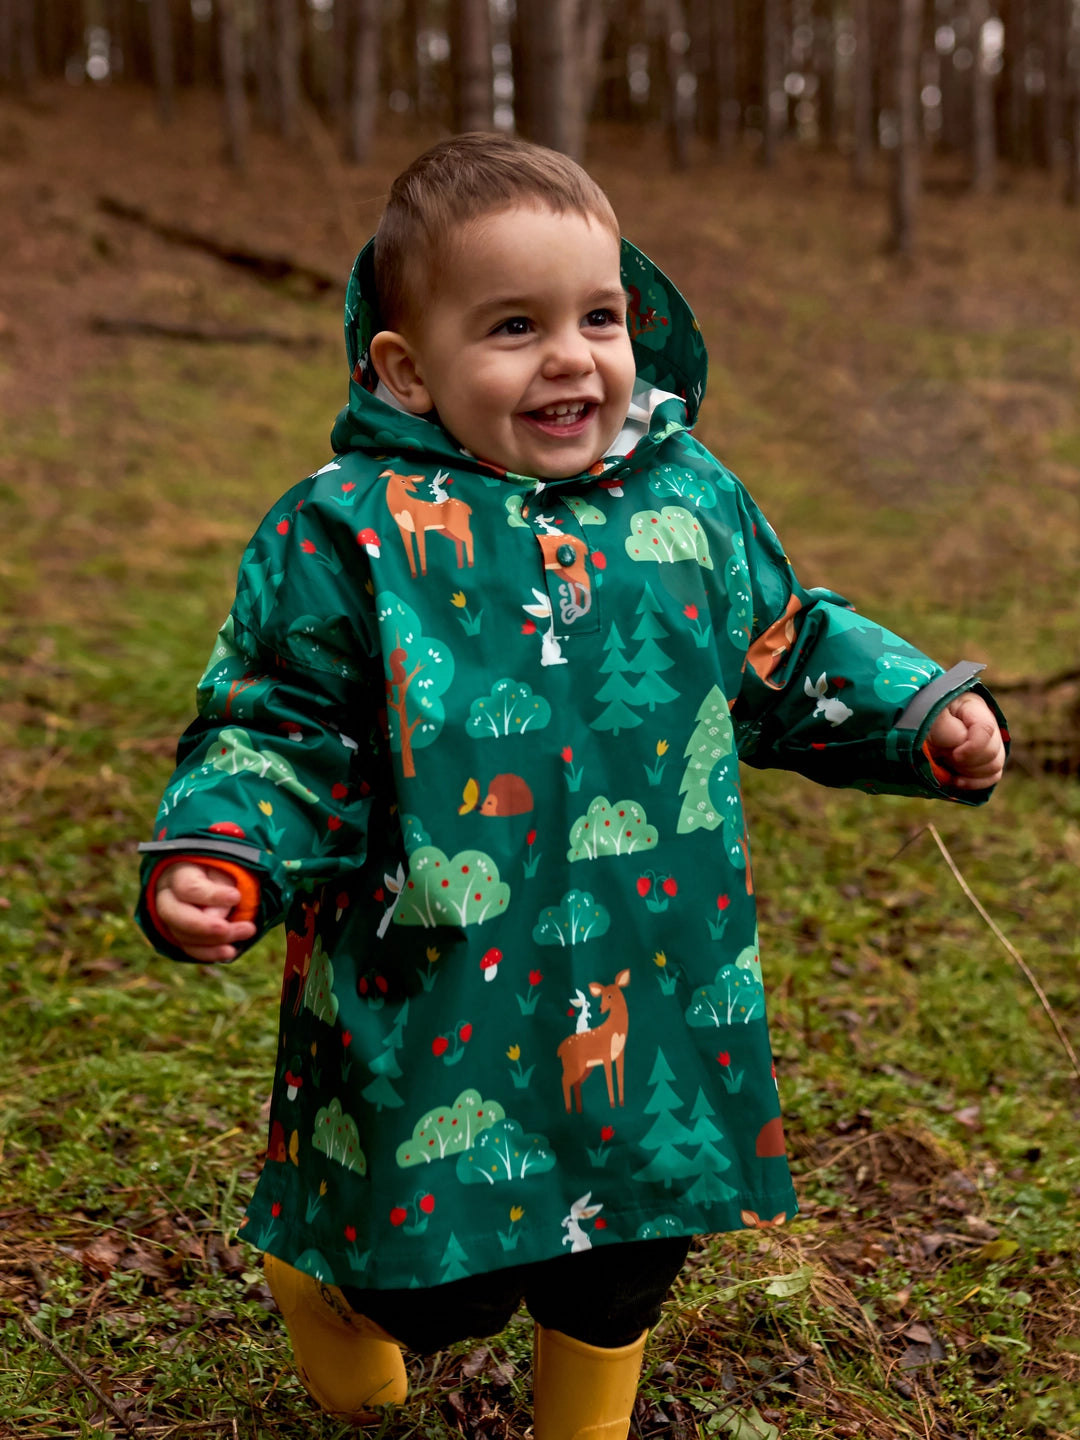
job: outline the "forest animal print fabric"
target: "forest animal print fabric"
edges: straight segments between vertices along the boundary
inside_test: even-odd
[[[428,1287],[480,1272],[630,1240],[772,1224],[795,1212],[768,1031],[739,764],[788,767],[824,784],[947,798],[919,751],[933,715],[956,692],[946,689],[916,731],[895,725],[907,701],[942,673],[940,666],[827,591],[801,588],[775,535],[738,480],[689,433],[705,386],[705,353],[694,318],[668,280],[628,244],[623,264],[639,378],[634,410],[645,417],[631,453],[609,455],[589,474],[549,483],[501,472],[466,454],[434,421],[401,414],[377,398],[365,355],[375,316],[369,247],[357,261],[346,302],[351,401],[333,428],[334,457],[276,504],[243,554],[236,599],[199,688],[199,716],[183,737],[145,861],[147,872],[174,848],[241,860],[262,880],[261,931],[284,922],[285,956],[268,1153],[242,1232],[257,1246],[322,1279],[362,1288]]]

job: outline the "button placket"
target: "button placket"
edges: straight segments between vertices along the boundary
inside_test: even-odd
[[[573,511],[560,496],[548,493],[541,500],[534,496],[522,505],[521,516],[531,528],[537,540],[547,593],[552,607],[553,627],[560,636],[595,632],[599,627],[595,571],[589,559],[591,548]]]

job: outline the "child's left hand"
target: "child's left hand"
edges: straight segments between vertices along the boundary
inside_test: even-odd
[[[969,692],[955,698],[935,719],[929,733],[927,747],[931,758],[950,773],[950,787],[961,790],[983,790],[995,785],[1004,771],[1005,748],[996,718],[983,698]]]

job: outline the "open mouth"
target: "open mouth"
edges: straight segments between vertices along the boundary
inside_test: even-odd
[[[527,418],[546,430],[553,432],[573,432],[582,427],[596,409],[596,402],[577,400],[568,402],[562,402],[525,412]]]

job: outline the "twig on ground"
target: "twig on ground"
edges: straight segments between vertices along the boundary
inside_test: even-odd
[[[930,823],[911,836],[894,856],[894,861],[899,854],[923,834],[930,833],[954,877],[965,895],[1006,951],[1021,970],[1038,997],[1072,1066],[1076,1075],[1080,1080],[1080,1061],[1041,985],[1031,968],[1001,930],[977,898],[959,869],[934,824]]]
[[[340,280],[312,267],[284,256],[276,256],[225,243],[210,235],[154,218],[142,207],[128,203],[108,195],[98,195],[97,206],[105,214],[140,225],[169,242],[200,250],[225,263],[241,267],[262,280],[273,283],[299,281],[310,293],[319,294],[340,288]]]
[[[42,1346],[73,1374],[100,1402],[134,1440],[139,1440],[145,1433],[138,1424],[125,1414],[79,1365],[70,1358],[56,1342],[42,1332],[26,1315],[16,1312],[15,1317],[20,1325],[33,1340]]]
[[[327,343],[323,337],[311,334],[296,336],[260,328],[217,328],[123,317],[95,316],[89,319],[89,328],[97,334],[126,335],[182,341],[200,344],[274,345],[291,350],[308,350],[323,347]]]

